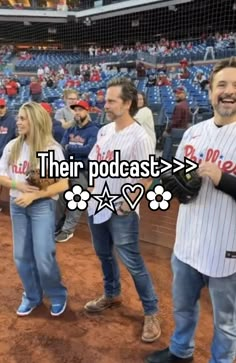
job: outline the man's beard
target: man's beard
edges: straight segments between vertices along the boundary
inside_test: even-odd
[[[216,110],[221,117],[230,117],[236,115],[236,98],[231,96],[225,95],[223,95],[218,98],[218,103],[214,105],[215,110]],[[225,99],[226,100],[234,102],[232,105],[233,105],[233,107],[228,109],[223,107],[222,101],[223,103]]]
[[[76,120],[77,124],[82,125],[83,125],[85,121],[86,121],[88,117],[86,116],[82,118],[82,117],[77,118]]]
[[[214,106],[214,107],[218,114],[222,117],[230,117],[234,115],[236,115],[236,108],[228,109],[224,109],[223,110],[222,105],[218,104]]]

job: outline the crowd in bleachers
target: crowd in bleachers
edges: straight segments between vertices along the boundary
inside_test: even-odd
[[[91,106],[94,106],[97,91],[105,91],[107,81],[112,77],[121,74],[127,76],[136,81],[138,89],[147,93],[149,103],[162,103],[167,114],[171,114],[173,101],[172,96],[172,90],[180,84],[184,85],[188,91],[188,100],[191,105],[195,103],[208,107],[207,95],[208,77],[211,70],[211,65],[198,67],[188,63],[187,59],[183,59],[180,63],[178,67],[169,67],[168,70],[164,63],[159,67],[147,70],[139,66],[135,69],[130,70],[122,73],[117,67],[107,67],[105,63],[99,64],[84,64],[76,65],[76,68],[72,73],[70,67],[60,65],[58,69],[51,68],[47,63],[37,69],[37,76],[41,91],[41,99],[45,99],[57,107],[57,101],[60,100],[64,89],[69,88],[74,88],[87,97],[89,97]],[[31,81],[30,77],[19,77],[17,90],[9,100],[10,104],[15,108],[28,99],[32,94],[30,91],[30,85]],[[5,86],[9,81],[14,82],[14,76],[10,77],[2,77],[0,91],[2,95],[10,96]]]
[[[195,123],[211,116],[211,106],[208,99],[209,75],[212,69],[212,64],[195,66],[191,57],[183,57],[178,60],[178,65],[167,65],[165,55],[178,51],[183,55],[187,52],[194,52],[195,47],[203,47],[202,59],[212,44],[214,49],[214,56],[219,48],[223,45],[235,50],[235,34],[229,33],[222,35],[218,33],[213,36],[203,36],[201,44],[195,45],[191,42],[181,43],[163,38],[155,44],[142,44],[137,42],[134,47],[115,46],[104,50],[97,46],[89,48],[88,52],[90,57],[87,62],[81,62],[80,53],[76,52],[34,52],[28,51],[20,52],[16,67],[36,71],[35,77],[17,76],[12,73],[3,75],[0,80],[0,93],[1,99],[5,99],[8,104],[8,108],[16,114],[20,106],[29,99],[39,102],[48,102],[55,112],[65,106],[64,90],[73,89],[78,93],[80,98],[87,101],[89,105],[90,117],[101,126],[106,120],[103,110],[105,93],[108,81],[113,77],[124,76],[133,80],[139,92],[143,93],[147,100],[147,104],[152,112],[157,132],[157,140],[166,125],[171,120],[176,104],[175,88],[184,87],[188,106]],[[118,64],[114,65],[96,59],[102,55],[118,57],[124,55],[133,55],[138,53],[151,55],[162,54],[161,61],[151,69],[146,69],[142,61],[137,62],[137,68],[121,69]],[[13,48],[3,46],[2,55],[14,52]],[[210,43],[210,37],[214,43]]]
[[[62,52],[56,51],[35,51],[20,52],[16,64],[16,71],[30,72],[35,71],[42,65],[47,64],[52,68],[56,68],[60,65],[68,65],[76,70],[76,64],[83,62],[91,63],[98,62],[100,63],[134,61],[138,59],[147,61],[152,64],[164,62],[167,63],[174,63],[186,58],[193,61],[228,57],[234,55],[236,50],[236,33],[231,32],[223,34],[217,33],[211,37],[211,42],[204,34],[200,39],[193,41],[179,41],[163,38],[159,41],[154,43],[142,43],[138,42],[134,45],[127,46],[121,45],[115,45],[112,47],[102,47],[99,45],[91,46],[86,50],[77,48],[73,51]]]

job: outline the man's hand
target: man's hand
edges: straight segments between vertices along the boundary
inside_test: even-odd
[[[34,193],[24,193],[22,194],[18,197],[15,199],[15,204],[16,204],[21,207],[25,208],[31,204],[32,204],[33,201],[37,199]]]
[[[132,211],[131,210],[127,202],[124,201],[120,206],[117,211],[117,215],[122,215],[120,216],[128,214]]]
[[[162,135],[162,137],[167,137],[171,135],[167,130],[165,130]]]
[[[63,119],[60,120],[60,121],[63,128],[66,129],[70,128],[71,127],[75,124],[74,120],[70,121],[67,121]]]
[[[17,182],[16,185],[16,189],[22,192],[23,193],[32,193],[39,190],[39,188],[28,184],[28,183]]]
[[[208,162],[202,162],[199,167],[198,172],[198,174],[202,177],[206,177],[206,176],[210,178],[215,186],[218,186],[222,176],[222,172],[221,170],[216,164]]]

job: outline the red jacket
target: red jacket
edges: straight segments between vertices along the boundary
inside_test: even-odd
[[[17,95],[18,91],[18,86],[16,82],[12,80],[10,81],[9,82],[5,84],[6,94],[9,96],[13,96]]]

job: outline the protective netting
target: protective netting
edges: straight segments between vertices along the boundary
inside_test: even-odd
[[[183,0],[157,1],[150,4],[144,1],[142,5],[133,8],[127,7],[130,1],[114,1],[111,12],[111,1],[68,1],[44,3],[35,1],[27,4],[39,8],[50,9],[50,18],[42,15],[35,18],[31,15],[34,10],[28,10],[27,15],[22,16],[24,9],[18,11],[19,15],[14,17],[11,9],[11,17],[0,14],[1,67],[6,75],[17,73],[22,87],[17,97],[8,99],[10,107],[16,109],[23,102],[29,99],[29,79],[22,80],[21,72],[37,73],[40,68],[48,79],[47,66],[54,77],[65,73],[69,77],[63,85],[54,82],[53,86],[48,87],[47,80],[43,80],[43,99],[53,103],[54,108],[58,107],[57,100],[62,98],[64,88],[74,86],[81,94],[90,92],[93,100],[97,90],[105,90],[107,81],[112,76],[112,72],[127,70],[123,74],[134,79],[139,90],[146,93],[149,106],[153,109],[155,117],[161,118],[158,122],[164,122],[159,109],[164,110],[164,120],[168,120],[171,116],[175,102],[173,88],[183,85],[186,89],[189,103],[194,109],[199,106],[210,110],[207,92],[207,82],[203,89],[198,87],[194,81],[196,74],[201,72],[207,81],[212,65],[198,65],[198,62],[210,61],[235,55],[236,43],[236,0]],[[56,17],[52,9],[61,9],[61,18]],[[109,72],[102,73],[104,64],[110,67]],[[89,69],[81,67],[81,62],[92,65]],[[99,77],[93,71],[93,67],[99,68]],[[155,73],[147,72],[147,67],[155,69]],[[129,73],[129,69],[137,69],[137,73]],[[115,7],[118,3],[121,7],[118,11]],[[88,10],[76,11],[80,8]]]

